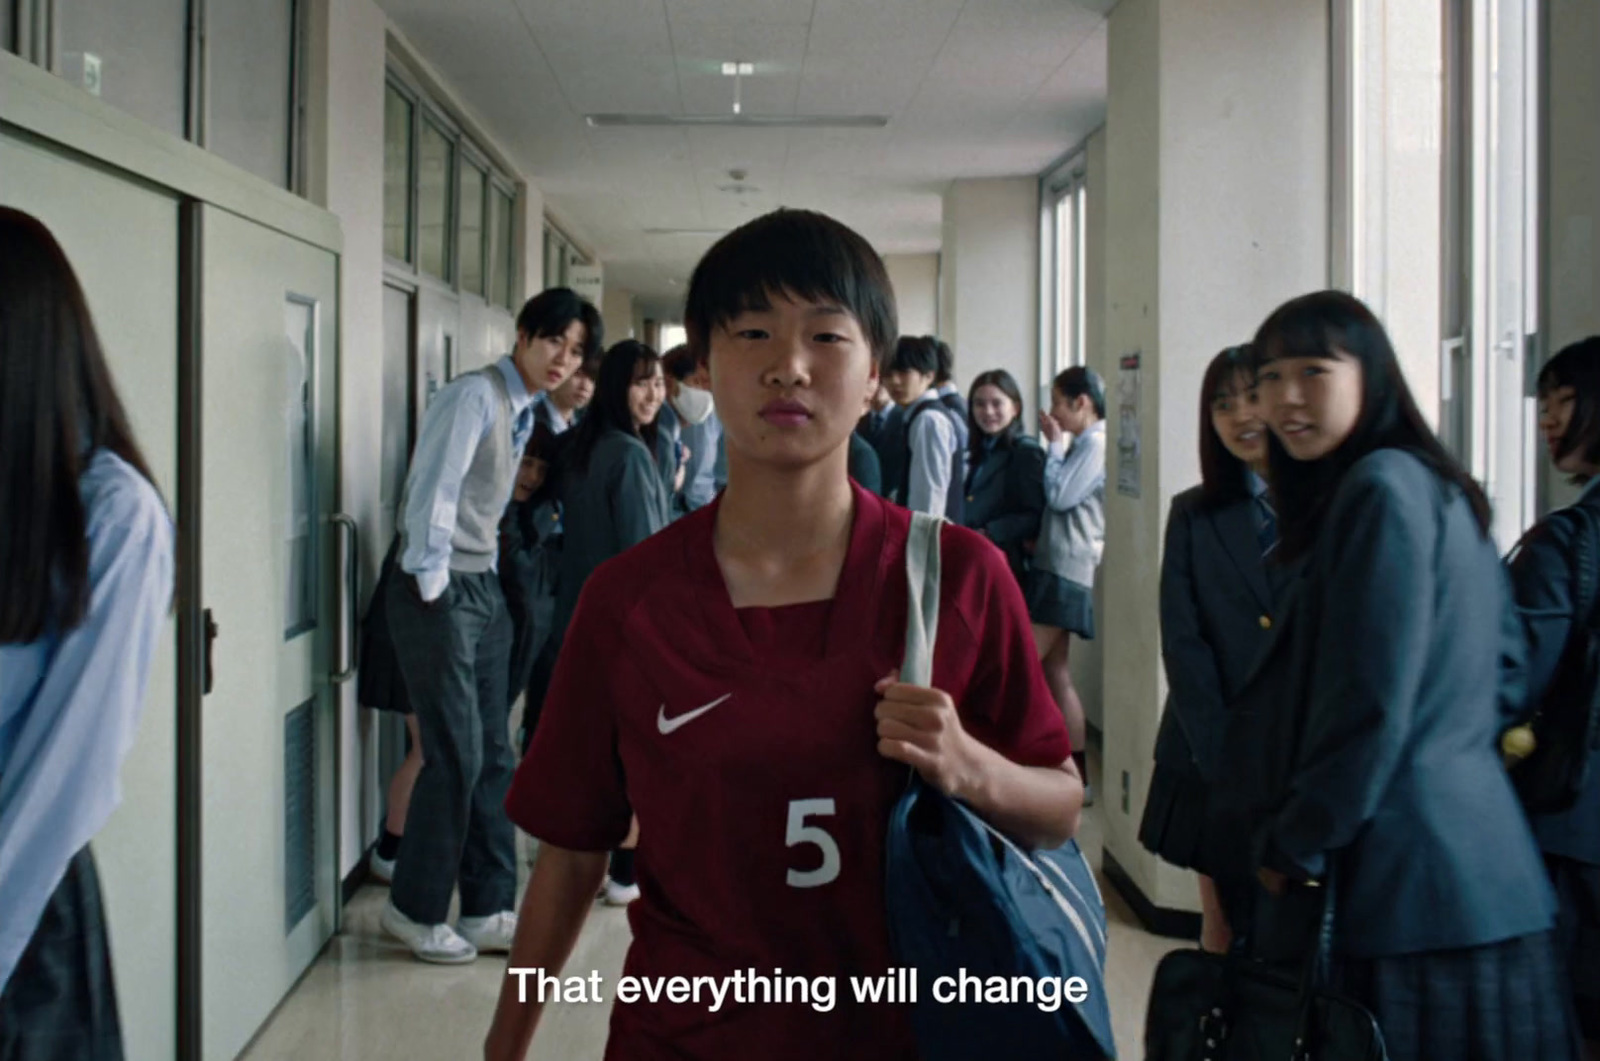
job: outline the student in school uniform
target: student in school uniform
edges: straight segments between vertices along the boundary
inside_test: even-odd
[[[676,510],[685,514],[709,504],[717,492],[715,473],[722,446],[722,430],[709,387],[709,373],[684,344],[663,355],[662,361],[667,383],[667,400],[660,414],[663,425],[670,419],[674,424],[686,452],[683,483],[674,497]]]
[[[554,638],[559,655],[585,584],[600,565],[657,533],[671,521],[669,483],[664,479],[659,457],[658,417],[667,393],[660,358],[648,345],[626,339],[608,350],[601,365],[593,403],[563,451],[560,487],[566,533],[558,567]],[[624,906],[638,897],[633,850],[616,844],[600,897],[609,905]],[[539,722],[545,725],[552,688],[540,709]]]
[[[174,590],[174,529],[119,398],[80,285],[60,245],[37,218],[0,207],[0,867],[0,1057],[22,1061],[121,1061],[123,1048],[102,896],[90,844],[120,802],[118,775],[138,729],[151,661],[162,643]]]
[[[1556,942],[1566,968],[1577,1015],[1592,1059],[1600,1059],[1600,764],[1589,769],[1586,786],[1575,805],[1565,812],[1532,816],[1533,829],[1555,887],[1558,903]],[[1576,553],[1578,536],[1588,528],[1566,512],[1556,512],[1529,531],[1509,564],[1518,613],[1529,645],[1524,676],[1528,705],[1538,704],[1566,668],[1582,667],[1598,601],[1576,599]],[[1565,347],[1544,366],[1538,379],[1541,430],[1555,468],[1585,485],[1574,507],[1583,506],[1600,522],[1600,339],[1599,335]],[[1591,555],[1600,555],[1600,541],[1590,541]],[[1574,685],[1573,695],[1586,696],[1588,691]]]
[[[534,394],[562,384],[602,334],[598,310],[569,289],[554,288],[528,301],[518,315],[514,351],[493,364],[455,379],[429,403],[411,462],[400,508],[401,549],[386,599],[386,612],[408,700],[417,718],[423,761],[412,795],[381,926],[423,961],[450,965],[474,961],[480,951],[506,950],[515,926],[515,833],[500,808],[516,762],[510,746],[507,688],[512,630],[497,572],[499,523],[511,498],[518,465],[534,426]],[[458,883],[461,909],[457,926],[447,921]]]
[[[1140,843],[1172,865],[1198,870],[1202,905],[1201,946],[1215,953],[1227,952],[1249,927],[1248,911],[1256,882],[1250,878],[1217,884],[1210,872],[1204,844],[1211,789],[1227,784],[1220,760],[1226,729],[1227,708],[1267,644],[1275,615],[1282,569],[1269,561],[1277,543],[1276,519],[1267,490],[1267,430],[1262,418],[1248,346],[1233,346],[1219,353],[1207,368],[1201,387],[1199,446],[1202,483],[1174,496],[1167,523],[1160,587],[1162,654],[1170,691],[1155,746],[1155,763],[1139,834]]]
[[[845,979],[893,966],[884,904],[884,847],[888,818],[911,768],[1029,846],[1059,843],[1075,830],[1081,794],[1065,731],[1035,661],[1020,595],[999,551],[963,527],[943,528],[940,616],[932,689],[897,683],[907,605],[904,559],[911,514],[849,483],[846,446],[896,335],[893,293],[880,258],[859,235],[821,214],[781,209],[729,233],[703,257],[689,285],[685,321],[692,346],[706,352],[728,445],[728,485],[719,499],[594,572],[573,620],[540,730],[507,803],[514,820],[542,842],[511,965],[559,969],[571,953],[607,856],[638,814],[641,900],[633,905],[626,975],[732,977],[737,971]],[[827,1057],[911,1061],[917,1053],[906,1008],[860,1005],[842,989],[832,1010],[727,998],[719,1009],[643,999],[613,1007],[608,1056],[789,1061]],[[489,1061],[523,1057],[543,1007],[507,979],[485,1049]]]
[[[603,349],[598,347],[586,351],[581,361],[570,377],[558,387],[548,391],[541,391],[535,398],[536,423],[546,426],[553,435],[561,435],[575,426],[592,399],[599,365]]]
[[[1281,535],[1280,560],[1301,565],[1273,641],[1230,712],[1227,759],[1240,765],[1229,781],[1251,800],[1251,852],[1275,929],[1256,928],[1257,944],[1300,962],[1321,936],[1323,896],[1332,893],[1331,966],[1333,984],[1375,1015],[1392,1061],[1572,1061],[1577,1035],[1551,934],[1555,904],[1542,859],[1499,755],[1503,657],[1521,650],[1504,636],[1511,602],[1489,526],[1486,497],[1428,428],[1412,397],[1384,328],[1363,303],[1344,292],[1321,292],[1290,301],[1270,315],[1253,340],[1261,400],[1270,429],[1269,464]]]
[[[925,336],[924,340],[933,344],[938,355],[938,368],[934,382],[940,403],[952,414],[952,420],[957,432],[957,452],[967,452],[970,441],[970,421],[968,400],[961,393],[954,381],[954,352],[948,343],[934,336]]]
[[[1085,712],[1071,677],[1069,655],[1071,636],[1094,639],[1093,585],[1105,541],[1105,398],[1103,381],[1093,370],[1080,366],[1065,370],[1052,381],[1052,408],[1040,417],[1048,450],[1044,475],[1046,509],[1024,588],[1038,653],[1075,748],[1076,764],[1087,781]]]
[[[969,443],[965,481],[964,524],[982,534],[1004,552],[1020,587],[1025,580],[1028,566],[1027,547],[1039,537],[1044,504],[1045,452],[1036,440],[1022,431],[1023,400],[1017,382],[1005,369],[981,373],[973,382],[969,403]]]
[[[546,490],[549,463],[557,438],[548,427],[538,423],[522,455],[511,500],[499,528],[499,570],[501,585],[512,627],[512,646],[509,656],[507,696],[511,705],[527,688],[533,664],[553,630],[555,598],[555,566],[557,555],[549,546],[558,535],[559,518],[553,490]],[[536,721],[525,716],[524,729]],[[527,713],[536,710],[527,704]]]
[[[883,373],[883,382],[901,411],[899,440],[903,448],[884,479],[888,498],[910,509],[959,521],[962,502],[961,452],[951,413],[940,401],[934,382],[939,364],[936,342],[928,337],[900,337]]]

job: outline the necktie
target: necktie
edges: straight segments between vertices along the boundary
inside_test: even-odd
[[[525,447],[532,431],[534,415],[533,407],[531,405],[524,408],[518,415],[514,425],[513,436],[513,443],[519,450],[518,457],[522,456],[520,450]]]
[[[1278,532],[1276,514],[1265,494],[1256,495],[1255,501],[1258,507],[1258,543],[1263,557],[1269,556],[1278,543]]]

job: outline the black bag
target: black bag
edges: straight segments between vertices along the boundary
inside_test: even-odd
[[[1580,503],[1551,518],[1571,516],[1578,521],[1572,541],[1575,590],[1574,604],[1583,621],[1573,623],[1572,634],[1557,674],[1530,719],[1507,733],[1502,741],[1511,778],[1526,811],[1536,814],[1558,813],[1572,808],[1582,793],[1600,741],[1600,647],[1593,624],[1600,571],[1600,532],[1594,511]]]
[[[1146,1061],[1387,1061],[1383,1038],[1374,1017],[1356,1001],[1319,986],[1331,943],[1332,890],[1325,891],[1321,933],[1298,978],[1235,955],[1222,956],[1196,949],[1171,952],[1157,966],[1147,1011],[1145,1035]]]

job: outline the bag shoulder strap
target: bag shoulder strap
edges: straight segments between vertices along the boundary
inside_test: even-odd
[[[931,684],[934,645],[936,640],[940,591],[940,533],[943,520],[922,512],[912,512],[906,551],[906,567],[908,591],[907,625],[904,656],[901,669],[901,682],[924,686]]]
[[[1576,520],[1573,539],[1574,577],[1576,592],[1574,603],[1576,612],[1585,616],[1583,625],[1592,631],[1595,624],[1597,598],[1600,594],[1600,559],[1596,559],[1600,531],[1594,511],[1587,505],[1581,503],[1570,507],[1569,511]]]

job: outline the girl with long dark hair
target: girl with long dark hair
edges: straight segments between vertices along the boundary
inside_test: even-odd
[[[1219,353],[1208,365],[1200,391],[1199,443],[1202,483],[1174,496],[1167,523],[1160,589],[1162,651],[1170,692],[1155,747],[1155,764],[1139,835],[1142,844],[1169,863],[1199,871],[1202,906],[1202,947],[1220,954],[1242,940],[1253,880],[1216,883],[1205,848],[1207,812],[1212,789],[1227,783],[1220,759],[1229,700],[1238,692],[1268,640],[1276,611],[1278,569],[1268,561],[1276,546],[1276,519],[1266,487],[1267,439],[1248,346],[1232,346]]]
[[[60,246],[38,220],[16,210],[0,208],[0,585],[0,819],[0,1056],[28,1061],[122,1058],[122,1045],[100,889],[89,844],[119,802],[118,770],[135,737],[148,673],[173,593],[173,529],[111,379],[81,287]]]
[[[1367,306],[1348,294],[1328,291],[1295,298],[1268,317],[1253,342],[1270,439],[1269,471],[1282,531],[1281,560],[1301,564],[1291,605],[1231,717],[1230,743],[1242,738],[1255,775],[1252,858],[1280,928],[1257,939],[1299,959],[1318,944],[1325,895],[1332,894],[1331,965],[1334,983],[1374,1013],[1393,1061],[1493,1061],[1535,1057],[1559,1061],[1575,1057],[1575,1032],[1551,936],[1554,903],[1539,853],[1497,751],[1502,719],[1502,653],[1520,650],[1505,634],[1510,598],[1492,539],[1486,498],[1430,430],[1413,400],[1387,335]]]
[[[563,450],[559,494],[563,507],[564,541],[558,565],[555,636],[563,639],[583,588],[595,569],[661,530],[670,521],[670,495],[659,455],[657,418],[665,400],[666,388],[660,356],[650,347],[633,339],[612,345],[601,363],[593,401]],[[614,851],[602,897],[611,905],[625,905],[638,897],[631,847],[625,845]]]
[[[963,523],[993,541],[1006,555],[1020,586],[1027,571],[1027,546],[1038,538],[1044,505],[1045,452],[1038,442],[1022,431],[1023,398],[1015,379],[1006,370],[992,370],[979,375],[973,382],[967,403],[968,436]]]
[[[1551,514],[1527,533],[1509,564],[1518,613],[1529,644],[1525,677],[1528,706],[1539,705],[1551,695],[1570,696],[1587,705],[1594,676],[1586,672],[1587,651],[1596,617],[1596,598],[1578,598],[1580,551],[1600,554],[1593,528],[1600,525],[1600,370],[1600,335],[1564,347],[1542,368],[1537,383],[1541,429],[1554,467],[1584,486],[1575,505]],[[1591,1057],[1600,1058],[1600,769],[1592,765],[1576,802],[1568,811],[1532,815],[1532,826],[1557,893],[1558,905],[1556,943],[1567,971],[1570,990]]]

